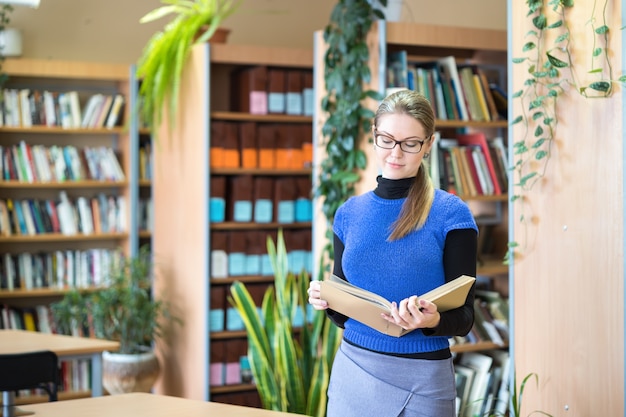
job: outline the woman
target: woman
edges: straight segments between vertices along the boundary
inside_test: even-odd
[[[458,197],[433,187],[424,162],[433,147],[435,127],[431,103],[415,91],[402,90],[387,97],[378,108],[372,129],[377,160],[381,171],[376,189],[360,196],[352,197],[337,210],[334,222],[334,274],[356,285],[394,301],[391,314],[383,315],[385,319],[406,329],[417,329],[399,338],[386,335],[329,309],[327,302],[320,298],[319,282],[312,281],[309,288],[309,302],[316,310],[325,310],[333,322],[344,329],[342,342],[333,365],[328,393],[328,417],[365,416],[398,416],[455,417],[455,385],[453,364],[448,339],[455,335],[466,335],[472,328],[474,289],[470,290],[465,304],[460,308],[440,313],[435,304],[424,300],[417,301],[417,296],[462,275],[476,276],[477,227],[468,206]]]

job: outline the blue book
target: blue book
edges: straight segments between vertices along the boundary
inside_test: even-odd
[[[294,217],[296,222],[308,222],[312,221],[312,216],[313,212],[312,207],[312,200],[305,198],[298,198],[295,202],[295,210]]]
[[[295,220],[295,203],[292,199],[287,201],[279,201],[277,209],[277,223],[293,223]]]
[[[230,276],[241,276],[246,274],[246,259],[247,257],[245,253],[239,252],[233,252],[228,254],[228,270]]]
[[[233,220],[236,222],[251,222],[253,217],[252,218],[253,207],[252,202],[248,200],[240,200],[234,202]]]
[[[209,219],[211,223],[217,223],[225,221],[225,214],[226,204],[224,199],[220,197],[211,197],[209,201]]]
[[[273,211],[273,202],[268,199],[259,199],[255,201],[254,214],[254,221],[257,223],[269,223],[272,221]]]

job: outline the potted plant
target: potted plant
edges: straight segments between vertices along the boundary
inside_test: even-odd
[[[148,13],[140,19],[141,23],[151,22],[172,14],[172,19],[163,29],[152,36],[144,47],[137,68],[137,77],[142,81],[138,92],[141,121],[154,133],[161,122],[165,105],[168,105],[169,120],[171,123],[178,110],[180,80],[185,63],[194,44],[206,42],[215,34],[223,20],[236,10],[240,0],[160,0],[164,5]]]
[[[153,342],[162,335],[164,324],[179,320],[171,315],[168,305],[152,296],[151,289],[153,266],[151,255],[148,246],[143,246],[136,257],[119,257],[113,262],[105,280],[106,286],[90,291],[71,290],[61,300],[51,305],[57,331],[64,334],[82,335],[117,341],[121,344],[118,352],[104,352],[103,357],[103,385],[110,394],[137,391],[146,392],[150,391],[159,374],[160,367],[152,348]],[[137,371],[137,377],[131,376],[133,371]]]
[[[279,229],[276,245],[269,236],[267,242],[268,252],[274,273],[274,285],[266,289],[260,313],[245,284],[238,282],[232,283],[230,302],[238,310],[246,328],[248,339],[248,356],[253,377],[264,408],[268,409],[322,417],[326,414],[326,394],[332,361],[340,341],[341,330],[325,318],[324,312],[307,309],[309,277],[305,270],[296,275],[288,270],[287,253],[282,233]]]

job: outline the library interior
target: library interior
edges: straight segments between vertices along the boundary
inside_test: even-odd
[[[334,212],[349,198],[373,191],[380,173],[372,127],[380,100],[399,90],[416,90],[429,100],[435,119],[434,141],[424,164],[434,188],[456,196],[469,208],[478,231],[475,276],[466,278],[461,304],[472,296],[473,324],[466,336],[447,335],[454,371],[456,416],[626,416],[625,330],[625,94],[625,10],[621,1],[476,0],[472,2],[405,0],[0,0],[0,415],[82,416],[204,414],[243,416],[326,415],[328,380],[343,330],[308,301],[309,281],[320,280],[334,303],[353,301],[335,310],[384,334],[389,325],[379,315],[392,309],[390,301],[335,276],[333,245],[339,238],[333,228]],[[443,301],[449,295],[439,291],[433,301],[444,315]],[[392,152],[407,152],[401,140],[392,139]],[[53,379],[43,371],[46,360],[54,361]],[[411,333],[392,323],[397,339]],[[131,380],[128,367],[140,370]]]

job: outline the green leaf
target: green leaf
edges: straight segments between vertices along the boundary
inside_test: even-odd
[[[515,64],[518,64],[523,62],[527,60],[527,58],[525,57],[521,58],[512,58],[512,62]]]
[[[599,82],[594,82],[589,85],[589,89],[590,88],[594,90],[602,92],[608,92],[611,86],[609,82],[605,81],[597,81]]]
[[[523,46],[522,51],[525,52],[532,50],[536,48],[536,44],[533,42],[528,42]]]
[[[555,40],[555,44],[557,44],[564,41],[569,39],[569,32],[566,32],[566,33],[559,35]]]
[[[568,67],[568,63],[559,59],[555,57],[549,53],[546,53],[546,55],[550,63],[555,67],[559,68],[563,68]]]
[[[526,175],[521,178],[518,184],[519,186],[524,187],[528,182],[531,179],[538,175],[538,173],[536,172],[532,172]]]
[[[543,133],[544,132],[542,127],[539,125],[535,128],[534,135],[536,137],[541,136]]]
[[[520,90],[518,91],[513,94],[512,94],[511,98],[517,98],[521,96],[524,92],[524,90]]]
[[[514,125],[522,121],[523,119],[524,121],[523,116],[519,115],[521,116],[518,116],[509,124]]]
[[[563,26],[563,21],[561,20],[559,20],[551,24],[546,28],[551,29],[557,28]]]
[[[539,15],[533,18],[532,21],[534,25],[537,29],[542,30],[546,28],[547,20],[545,16],[546,15],[540,14]]]
[[[602,35],[603,35],[609,32],[609,28],[606,24],[595,29],[595,33]]]
[[[535,158],[536,160],[540,160],[546,158],[548,155],[547,151],[541,150],[535,154]]]
[[[592,56],[595,57],[599,56],[603,52],[603,48],[598,47],[594,49]]]
[[[622,83],[626,83],[626,75],[623,75],[619,77],[618,80],[618,81]]]

